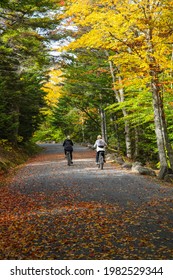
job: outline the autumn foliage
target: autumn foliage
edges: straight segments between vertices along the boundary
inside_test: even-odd
[[[115,95],[116,102],[107,107],[110,113],[122,111],[124,122],[126,149],[126,154],[129,158],[133,158],[133,150],[136,149],[135,153],[138,154],[137,147],[140,144],[136,142],[135,149],[132,144],[131,132],[135,127],[136,139],[140,139],[141,124],[146,123],[147,129],[151,128],[151,122],[154,122],[155,135],[160,163],[161,168],[173,167],[173,152],[170,143],[172,136],[168,127],[170,121],[170,111],[168,112],[170,105],[172,93],[172,68],[173,64],[172,53],[172,28],[173,24],[172,15],[172,1],[162,0],[155,1],[151,0],[130,1],[128,0],[123,1],[119,0],[108,1],[104,0],[88,1],[75,1],[71,0],[67,2],[66,10],[64,17],[70,19],[74,27],[73,39],[66,49],[74,51],[77,55],[78,51],[87,49],[92,53],[94,49],[98,51],[103,50],[107,57],[107,62],[110,67],[110,73],[112,80],[112,89]]]

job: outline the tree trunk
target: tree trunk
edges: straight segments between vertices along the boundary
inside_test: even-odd
[[[166,153],[168,165],[170,165],[170,166],[173,171],[173,151],[170,141],[168,134],[166,120],[164,111],[163,98],[161,101],[161,114],[163,115],[161,115],[163,130],[164,134],[164,138],[166,147]]]
[[[125,125],[125,135],[126,151],[126,155],[128,158],[132,158],[131,144],[130,133],[130,126],[129,121],[126,120],[124,121]],[[124,118],[125,117],[128,115],[125,109],[121,110],[123,111]]]
[[[101,126],[102,136],[105,141],[106,143],[108,139],[107,138],[107,133],[106,122],[106,118],[104,109],[100,108],[101,123]]]
[[[160,163],[160,171],[159,176],[161,179],[164,177],[165,169],[166,171],[169,167],[168,158],[170,161],[172,167],[173,165],[173,159],[172,161],[173,156],[171,150],[171,148],[169,142],[167,130],[164,110],[163,103],[163,99],[161,95],[162,92],[159,81],[159,74],[160,70],[158,65],[154,56],[154,49],[152,41],[152,33],[153,31],[151,26],[148,30],[146,34],[146,38],[148,46],[148,51],[147,56],[149,64],[149,69],[151,80],[150,85],[152,94],[153,104],[154,115],[155,131],[157,143],[159,157]]]
[[[117,140],[117,144],[116,148],[119,153],[121,152],[121,147],[120,143],[119,130],[118,125],[116,121],[116,115],[112,115],[111,120],[112,121],[113,121],[114,126],[114,130],[113,130],[115,133],[115,137]]]
[[[134,128],[135,136],[135,147],[134,154],[134,158],[138,158],[139,154],[139,132],[138,127],[136,127]]]
[[[83,144],[85,141],[85,136],[84,123],[84,119],[82,117],[82,134]]]
[[[125,120],[124,122],[125,130],[125,137],[126,151],[126,155],[128,158],[132,158],[131,144],[130,133],[130,126],[129,121]],[[119,90],[114,89],[115,97],[118,102],[119,103],[124,102],[124,90],[122,86]],[[113,85],[115,84],[116,80],[116,78],[114,72],[113,66],[113,62],[109,60],[110,71],[111,73]],[[126,110],[127,109],[122,109],[123,116],[126,117],[128,114]],[[120,76],[119,77],[118,81],[121,86],[122,84],[122,80]],[[106,50],[106,54],[109,58],[109,55],[107,51]]]
[[[166,149],[164,133],[163,125],[161,117],[161,106],[160,102],[161,102],[159,90],[157,86],[153,80],[151,83],[151,87],[153,99],[154,120],[155,126],[155,130],[157,142],[157,144],[159,155],[160,163],[161,167],[163,167],[169,165],[167,164],[166,153]]]
[[[164,174],[163,170],[167,170],[170,166],[173,171],[173,152],[169,138],[167,128],[165,116],[163,103],[163,99],[161,96],[161,89],[159,85],[158,87],[159,81],[159,80],[157,76],[157,72],[154,73],[153,69],[152,71],[152,76],[151,87],[153,99],[154,118],[155,124],[155,130],[156,136],[159,155],[161,172],[160,172],[159,176],[161,179],[165,176],[162,174]]]

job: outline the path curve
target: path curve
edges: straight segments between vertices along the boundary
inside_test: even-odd
[[[1,238],[8,241],[9,237],[12,241],[6,248],[2,248],[2,259],[127,259],[173,259],[173,187],[162,186],[153,180],[118,169],[110,163],[106,163],[103,170],[98,169],[95,163],[95,152],[79,145],[74,145],[74,165],[69,167],[66,162],[61,144],[43,144],[44,150],[41,154],[30,160],[19,170],[9,187],[10,193],[17,199],[16,212],[13,205],[7,207],[4,217],[4,230]],[[10,229],[10,223],[13,220],[16,233],[12,233]]]

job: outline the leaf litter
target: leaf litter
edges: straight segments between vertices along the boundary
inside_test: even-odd
[[[39,170],[37,179],[31,187],[31,181],[26,183],[27,177],[32,178],[32,171],[29,177],[27,171],[21,171],[20,182],[17,178],[17,188],[10,185],[2,186],[0,194],[1,203],[0,226],[1,224],[0,241],[0,255],[1,259],[10,259],[23,260],[36,259],[40,260],[67,259],[98,259],[173,259],[173,201],[172,197],[154,197],[147,201],[137,204],[131,201],[125,206],[121,205],[118,201],[108,202],[103,195],[102,200],[96,199],[90,200],[84,199],[85,192],[80,191],[81,184],[83,184],[82,178],[71,187],[69,187],[66,177],[61,176],[61,180],[58,184],[58,188],[42,190],[40,181]],[[47,160],[52,161],[58,161],[56,154],[56,158],[52,155],[41,155],[39,159],[40,162]],[[90,181],[89,186],[97,191],[98,186]],[[90,158],[93,153],[88,151],[85,158]],[[38,156],[30,163],[38,163]],[[78,152],[78,157],[83,159],[84,155]],[[62,161],[62,153],[58,156]],[[44,166],[40,164],[40,168]],[[33,189],[30,193],[30,188]]]

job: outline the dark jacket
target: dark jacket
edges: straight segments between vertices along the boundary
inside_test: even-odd
[[[65,150],[68,151],[73,151],[73,143],[71,139],[66,139],[63,144]]]

